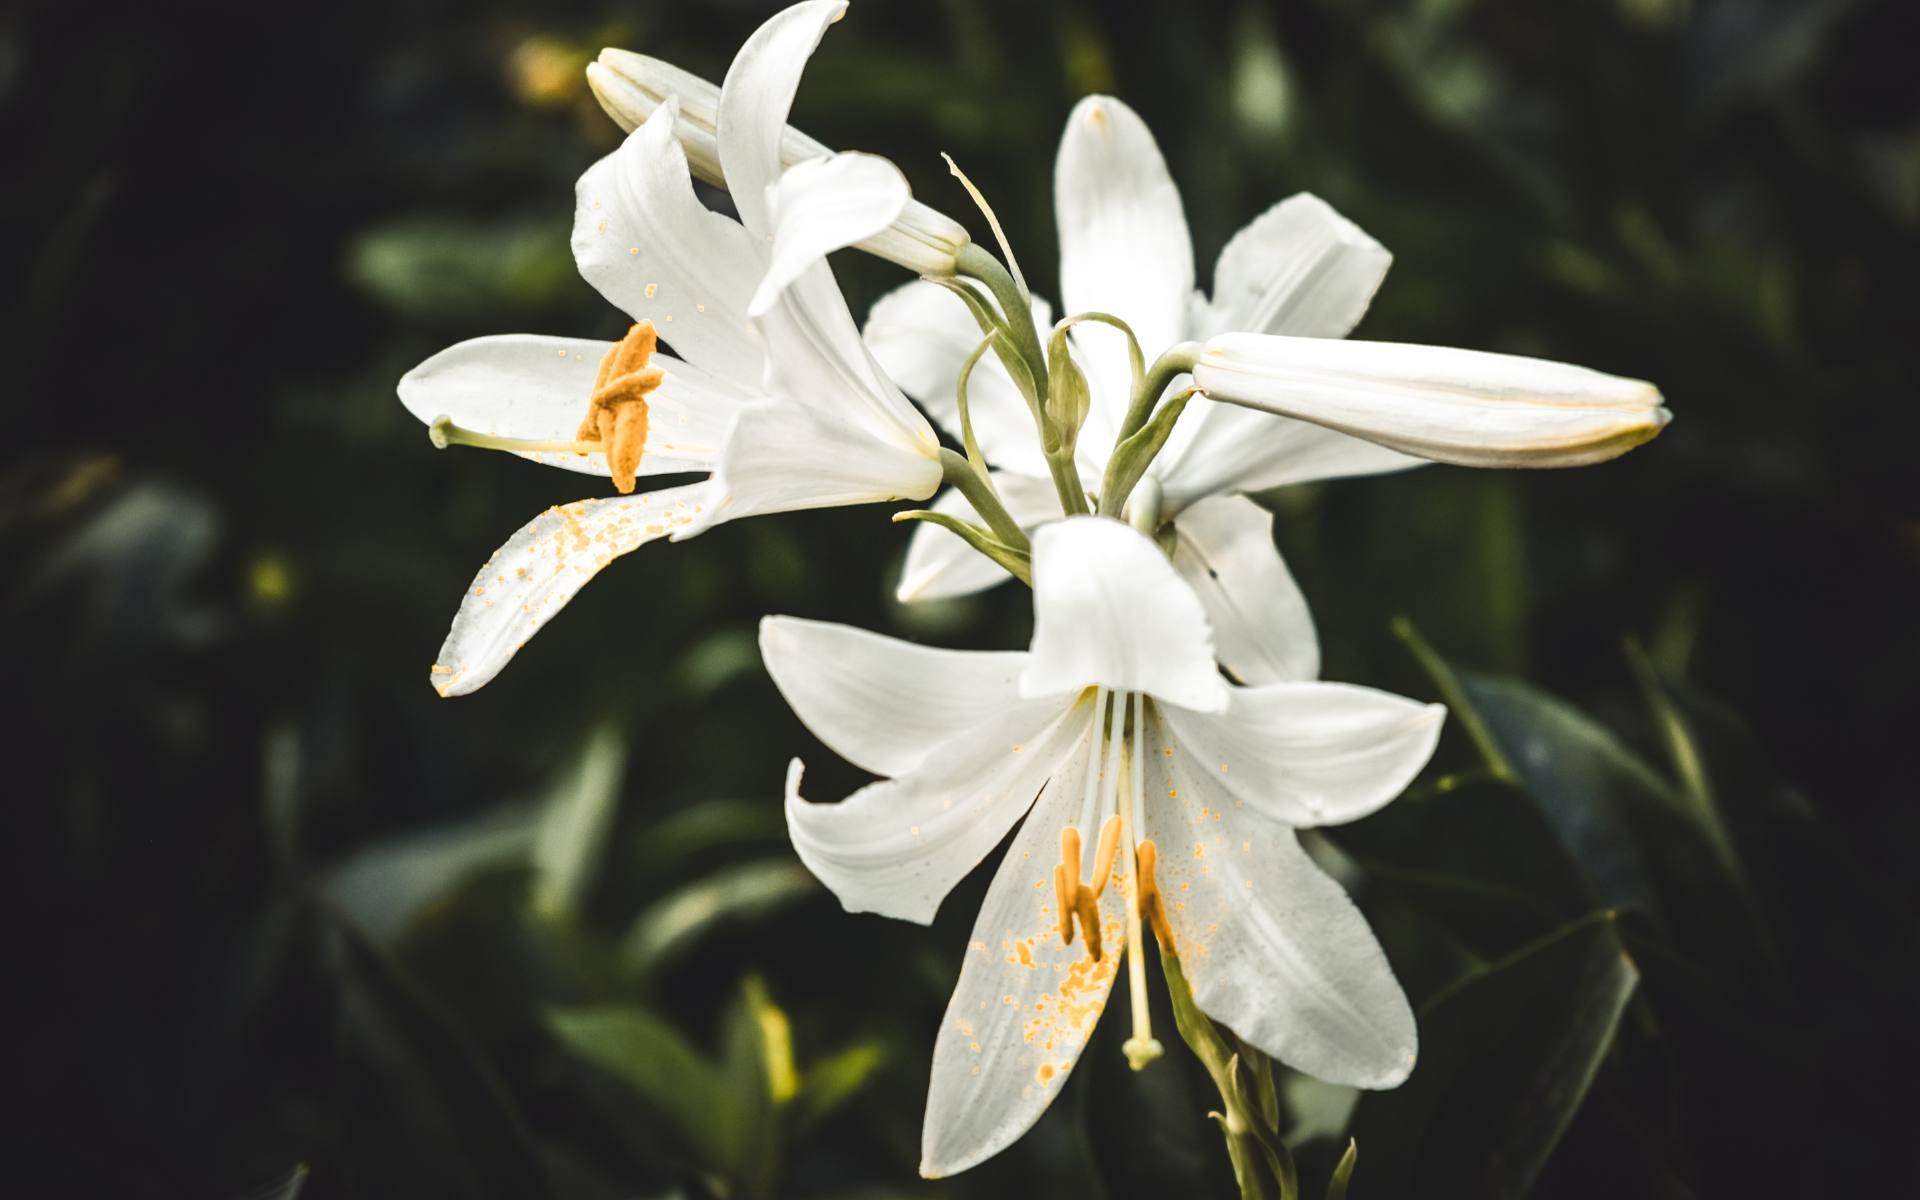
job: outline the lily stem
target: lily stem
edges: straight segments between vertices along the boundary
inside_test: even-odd
[[[945,482],[957,488],[984,520],[999,540],[1010,548],[1023,552],[1030,552],[1029,540],[1019,524],[1005,508],[988,476],[981,474],[966,457],[943,446],[939,453]]]

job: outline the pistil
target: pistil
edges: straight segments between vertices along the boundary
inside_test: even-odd
[[[1128,944],[1129,985],[1134,1033],[1121,1047],[1133,1071],[1141,1070],[1164,1053],[1163,1045],[1152,1036],[1147,992],[1142,927],[1142,910],[1150,895],[1157,899],[1158,892],[1151,885],[1152,841],[1137,841],[1140,830],[1137,823],[1143,810],[1143,697],[1137,693],[1132,696],[1132,734],[1127,740],[1130,753],[1122,759],[1127,780],[1126,798],[1117,804],[1124,839],[1134,848],[1134,868],[1126,882],[1126,924]],[[1115,707],[1116,727],[1122,709],[1117,697]],[[1142,871],[1143,857],[1147,865]]]

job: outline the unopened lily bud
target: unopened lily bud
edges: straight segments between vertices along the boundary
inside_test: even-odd
[[[1571,467],[1611,460],[1657,435],[1671,417],[1654,385],[1571,365],[1512,355],[1405,344],[1231,333],[1207,341],[1192,372],[1195,385],[1209,398],[1307,421],[1422,458],[1476,467]]]
[[[1090,392],[1086,377],[1072,357],[1065,328],[1056,331],[1048,343],[1048,393],[1046,408],[1050,433],[1056,434],[1065,449],[1061,452],[1070,457],[1090,410]],[[1048,446],[1051,453],[1056,447]]]
[[[608,47],[586,69],[589,86],[607,114],[627,132],[639,127],[670,95],[679,99],[680,111],[674,130],[695,177],[713,186],[725,186],[716,137],[720,92],[717,85],[655,58]],[[965,229],[950,217],[911,199],[891,226],[856,247],[923,275],[954,275],[956,254],[971,240]],[[834,151],[789,125],[781,138],[781,157],[784,167],[833,155]]]

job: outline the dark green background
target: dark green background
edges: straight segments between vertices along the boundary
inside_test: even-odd
[[[818,798],[862,781],[800,729],[757,664],[753,622],[769,610],[848,621],[952,646],[1020,646],[1029,620],[1018,588],[914,613],[888,599],[906,534],[874,507],[741,523],[617,563],[478,696],[438,701],[426,672],[470,573],[520,523],[593,482],[481,452],[437,453],[392,395],[400,373],[452,340],[507,330],[614,337],[624,321],[571,271],[572,180],[618,141],[578,74],[602,44],[649,51],[715,79],[768,4],[26,4],[0,13],[0,350],[9,420],[0,465],[14,927],[14,1134],[6,1191],[125,1197],[266,1194],[308,1162],[307,1195],[651,1195],[716,1186],[800,1195],[1164,1195],[1230,1187],[1197,1073],[1176,1062],[1132,1080],[1104,1038],[1041,1128],[994,1164],[938,1187],[914,1178],[928,1048],[983,881],[969,880],[931,931],[855,916],[794,877],[777,810],[786,758],[804,754]],[[936,154],[951,151],[995,202],[1035,289],[1055,296],[1052,150],[1074,99],[1110,90],[1146,116],[1183,191],[1203,273],[1235,228],[1290,192],[1314,190],[1387,244],[1397,261],[1359,336],[1538,354],[1658,381],[1676,416],[1663,437],[1610,466],[1536,476],[1437,468],[1277,495],[1280,540],[1320,620],[1329,677],[1437,695],[1390,622],[1404,614],[1453,665],[1508,750],[1540,750],[1521,788],[1432,782],[1476,760],[1456,725],[1417,795],[1333,839],[1367,868],[1359,889],[1422,1015],[1424,1083],[1360,1109],[1356,1195],[1497,1195],[1534,1182],[1540,1195],[1893,1194],[1914,1187],[1914,675],[1920,667],[1920,519],[1914,487],[1920,252],[1920,100],[1899,0],[1062,4],[861,2],[830,34],[802,89],[795,120],[828,144],[889,154],[924,198],[984,232]],[[788,1014],[801,1068],[856,1045],[837,1106],[824,1070],[796,1106],[760,1120],[761,1076],[733,1070],[679,1117],[563,1050],[543,1019],[550,1006],[641,1005],[714,1060],[746,1034],[726,1012],[748,975]],[[569,919],[529,916],[524,817],[597,729],[626,756],[596,883]],[[1634,789],[1698,795],[1666,760],[1676,743],[1699,750],[1739,868],[1716,874]],[[626,930],[670,903],[707,905],[680,943],[636,958]],[[857,314],[901,273],[851,254],[836,265]],[[1586,713],[1561,724],[1503,678],[1523,679]],[[1591,1092],[1553,1099],[1575,1051],[1599,1070]],[[1333,1143],[1303,1149],[1315,1196]],[[1617,1029],[1595,996],[1629,990]],[[1677,743],[1650,695],[1683,709]]]

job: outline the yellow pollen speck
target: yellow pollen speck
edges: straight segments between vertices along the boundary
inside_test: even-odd
[[[920,826],[916,824],[910,826],[910,834],[917,837],[920,833]]]
[[[1020,753],[1022,750],[1022,744],[1014,744],[1012,747],[1012,753]]]
[[[1169,798],[1178,798],[1178,789],[1169,789],[1168,794]]]
[[[631,246],[629,252],[630,256],[637,256],[639,249],[637,246]]]
[[[706,306],[702,303],[696,303],[696,311],[702,313],[706,312]]]
[[[1174,749],[1170,747],[1163,749],[1164,756],[1171,759],[1174,755]]]
[[[1054,1065],[1050,1063],[1045,1063],[1038,1068],[1037,1077],[1040,1083],[1045,1084],[1050,1082],[1056,1072]]]
[[[1219,769],[1224,773],[1228,772],[1229,768],[1228,764],[1226,762],[1222,762]]]
[[[651,299],[656,295],[657,289],[657,284],[653,283],[646,284],[644,291],[646,298]]]
[[[969,1042],[969,1050],[974,1053],[979,1053],[981,1050],[981,1045],[977,1040]]]

